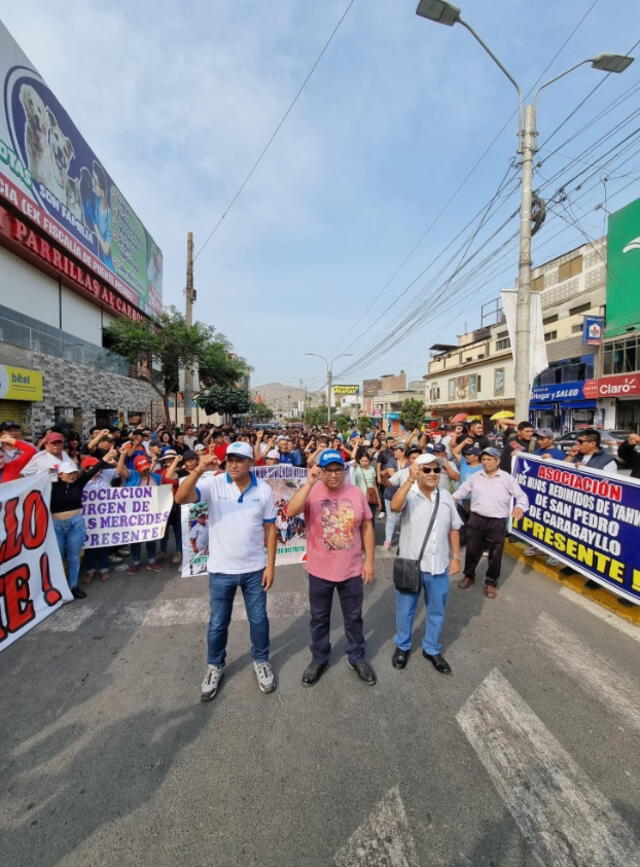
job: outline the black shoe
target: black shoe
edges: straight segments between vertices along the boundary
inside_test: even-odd
[[[585,582],[584,587],[590,589],[600,589],[601,585],[591,579],[589,579]]]
[[[392,664],[394,668],[398,669],[402,669],[406,666],[408,659],[410,651],[406,651],[396,647],[393,654],[392,659]]]
[[[319,663],[311,662],[307,667],[303,673],[302,682],[304,686],[311,686],[318,682],[318,681],[328,666],[327,663]]]
[[[87,594],[79,588],[77,587],[73,587],[75,588],[71,588],[71,592],[74,598],[77,599],[82,599],[86,598]]]
[[[438,672],[445,674],[451,674],[452,670],[450,666],[441,654],[429,655],[423,649],[423,654],[424,658],[430,661]]]
[[[367,685],[375,685],[377,681],[376,675],[369,663],[363,660],[358,662],[353,663],[347,660],[347,664],[350,669],[355,671],[360,679]]]

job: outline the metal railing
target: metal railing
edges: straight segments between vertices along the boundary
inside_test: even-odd
[[[119,355],[68,333],[56,329],[4,308],[0,308],[0,342],[6,343],[35,352],[60,358],[126,376],[130,375],[130,366],[128,361]]]

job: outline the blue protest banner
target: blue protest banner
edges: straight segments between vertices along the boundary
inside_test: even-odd
[[[558,559],[565,565],[634,602],[640,603],[640,480],[620,475],[613,475],[560,461],[546,460],[530,455],[515,454],[512,465],[512,471],[529,500],[529,509],[522,519],[512,521],[510,532]]]

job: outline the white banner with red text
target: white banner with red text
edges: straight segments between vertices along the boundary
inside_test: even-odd
[[[51,480],[47,473],[42,473],[0,485],[0,652],[6,648],[67,601],[73,599],[67,583],[50,512]]]

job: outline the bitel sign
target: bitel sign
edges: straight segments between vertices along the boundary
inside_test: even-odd
[[[611,477],[597,470],[589,470],[561,462],[516,454],[513,460],[512,472],[529,499],[529,508],[521,520],[513,519],[510,532],[558,559],[565,565],[612,590],[619,595],[640,605],[640,564],[637,553],[640,523],[640,480],[622,476]]]

